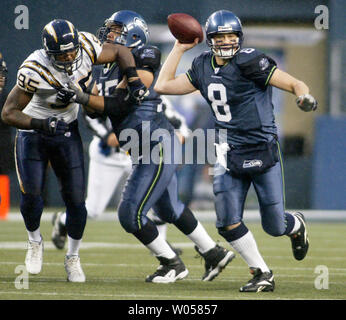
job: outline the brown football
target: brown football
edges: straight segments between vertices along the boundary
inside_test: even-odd
[[[203,31],[201,26],[199,22],[193,17],[187,14],[183,13],[172,13],[167,18],[168,26],[173,36],[177,39],[182,43],[192,43],[195,38],[199,38],[199,43],[203,42]]]

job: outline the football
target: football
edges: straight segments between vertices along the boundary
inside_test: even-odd
[[[168,26],[171,32],[175,38],[179,40],[179,42],[184,43],[192,43],[195,38],[199,38],[199,43],[203,42],[203,31],[201,26],[199,22],[193,17],[187,14],[183,13],[172,13],[167,18]]]

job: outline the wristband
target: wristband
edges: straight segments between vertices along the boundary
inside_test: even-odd
[[[125,76],[126,74],[127,79],[129,79],[135,77],[137,78],[138,76],[137,72],[136,67],[127,67],[124,71]]]
[[[40,119],[32,118],[30,123],[31,129],[42,130],[44,129],[44,122],[45,120]]]

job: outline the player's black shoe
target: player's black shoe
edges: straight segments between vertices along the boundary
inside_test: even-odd
[[[54,213],[52,220],[53,227],[52,234],[51,238],[53,243],[56,247],[58,249],[63,249],[65,245],[67,234],[66,226],[61,223],[60,218],[63,213],[64,212],[57,212],[59,213]]]
[[[219,275],[224,268],[228,265],[228,263],[232,261],[235,256],[233,252],[226,249],[218,245],[217,245],[212,249],[211,249],[204,254],[200,252],[198,247],[195,245],[195,250],[204,258],[205,262],[205,273],[202,278],[203,281],[212,281],[215,277]]]
[[[184,278],[188,275],[188,271],[178,255],[175,258],[169,259],[161,257],[156,258],[161,262],[155,273],[146,277],[146,282],[161,283],[172,283],[176,281],[176,280],[180,280]]]
[[[307,229],[305,223],[305,219],[303,214],[299,212],[295,213],[294,212],[294,216],[298,218],[298,219],[301,223],[301,225],[298,231],[290,236],[291,241],[292,245],[293,254],[296,260],[303,260],[305,257],[308,251],[309,245],[309,241],[307,233]]]
[[[247,284],[243,286],[238,290],[241,292],[259,292],[263,291],[264,292],[274,291],[275,285],[274,277],[272,271],[268,272],[262,272],[261,269],[257,268],[250,268],[250,273],[253,274],[253,279],[249,280]]]

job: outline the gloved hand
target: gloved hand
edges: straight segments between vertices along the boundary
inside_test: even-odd
[[[76,86],[74,84],[71,80],[67,83],[67,87],[60,88],[57,94],[57,99],[64,103],[65,104],[69,102],[75,102],[83,105],[87,105],[89,100],[89,94],[86,93],[82,91]]]
[[[50,117],[46,119],[37,119],[33,118],[31,121],[31,125],[32,129],[34,129],[50,135],[61,135],[68,131],[69,127],[67,123],[62,119],[59,119],[55,117]]]
[[[111,147],[109,146],[108,145],[104,140],[101,140],[99,143],[99,147],[100,153],[107,157],[108,156],[110,155],[111,151]]]
[[[313,96],[309,94],[305,94],[300,96],[296,99],[296,102],[299,108],[305,112],[314,111],[317,109],[317,102]]]
[[[148,89],[145,86],[141,81],[142,80],[138,79],[131,82],[128,82],[128,87],[129,95],[124,99],[131,103],[140,103],[149,93]]]

